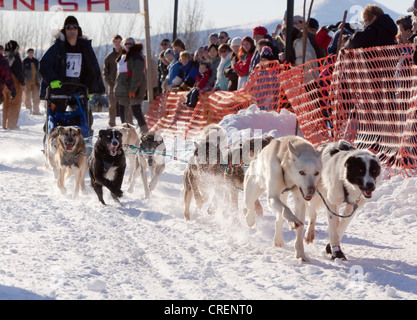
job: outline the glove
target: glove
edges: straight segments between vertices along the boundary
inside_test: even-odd
[[[134,92],[129,92],[129,97],[130,99],[134,99],[136,95]]]
[[[58,89],[62,88],[62,82],[59,80],[55,80],[50,83],[50,87],[53,89]]]

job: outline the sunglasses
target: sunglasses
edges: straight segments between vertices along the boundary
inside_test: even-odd
[[[76,25],[69,25],[65,26],[65,29],[68,30],[77,30],[78,28],[78,26]]]

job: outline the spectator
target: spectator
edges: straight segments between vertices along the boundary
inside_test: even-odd
[[[22,93],[25,89],[25,82],[23,74],[23,70],[22,61],[19,52],[19,46],[17,42],[11,39],[5,46],[5,57],[7,60],[11,71],[15,89],[15,97],[13,97],[13,91],[6,89],[4,93],[4,97],[2,117],[2,125],[3,129],[14,130],[21,129],[17,126],[22,100]]]
[[[193,58],[195,62],[201,63],[204,59],[204,47],[200,47],[194,54],[194,58]]]
[[[402,17],[401,17],[396,20],[396,24],[398,25],[398,36],[397,36],[399,44],[405,44],[412,43],[413,28],[413,24],[411,16],[404,16]]]
[[[1,53],[0,56],[0,105],[2,104],[5,98],[3,91],[4,86],[8,87],[4,89],[7,91],[5,92],[10,93],[10,95],[11,100],[15,99],[16,93],[16,89],[14,84],[14,80],[7,60]]]
[[[346,44],[345,49],[365,48],[380,46],[394,45],[397,32],[397,27],[395,23],[389,15],[385,14],[381,7],[374,4],[370,4],[365,7],[362,12],[362,17],[364,21],[364,30],[355,33]]]
[[[168,73],[168,67],[169,63],[165,57],[165,54],[166,50],[162,50],[159,55],[158,66],[158,73],[159,77],[158,81],[160,84],[160,93],[164,92],[163,85],[167,77]]]
[[[238,86],[238,81],[239,77],[237,72],[233,69],[234,64],[238,61],[238,54],[242,40],[241,38],[235,37],[231,42],[232,55],[231,56],[231,65],[225,69],[224,73],[229,82],[228,85],[228,91],[236,91]]]
[[[114,90],[116,82],[117,72],[117,65],[116,60],[122,50],[122,37],[119,35],[115,35],[112,40],[113,46],[113,50],[105,57],[103,71],[103,76],[104,80],[108,87],[109,114],[109,126],[112,127],[116,126],[117,106],[117,101],[115,97]]]
[[[242,43],[239,50],[238,57],[238,61],[234,64],[233,68],[237,73],[239,77],[238,82],[238,91],[247,83],[249,77],[250,67],[251,62],[256,48],[253,38],[247,36],[242,39]]]
[[[337,29],[334,33],[330,43],[327,49],[328,55],[329,53],[331,55],[339,53],[337,51],[338,48],[339,38],[342,30],[341,29]],[[343,36],[348,36],[353,35],[348,27],[343,30]]]
[[[120,116],[123,123],[127,122],[133,124],[133,117],[130,116],[130,109],[137,121],[141,133],[148,132],[148,129],[145,118],[143,114],[141,105],[144,99],[147,86],[146,80],[145,63],[142,52],[143,52],[143,45],[141,42],[135,43],[132,38],[127,38],[125,44],[125,51],[120,53],[120,54],[116,61],[118,62],[118,73],[115,90],[115,94],[116,98],[119,102],[120,112]]]
[[[295,15],[293,18],[293,26],[300,30],[301,31],[303,31],[304,27],[304,21],[303,17],[299,15]]]
[[[209,81],[209,85],[213,88],[216,82],[217,70],[220,63],[220,58],[218,54],[218,46],[213,44],[209,45],[207,52],[209,52],[208,53],[211,72],[211,77]]]
[[[264,62],[268,62],[274,60],[274,55],[271,48],[268,46],[263,46],[261,50],[261,55],[260,53],[261,60],[259,61]]]
[[[176,39],[172,44],[172,48],[174,52],[175,60],[179,60],[180,54],[181,52],[185,51],[185,45],[182,40],[178,39]]]
[[[316,35],[319,29],[319,24],[317,20],[313,18],[310,18],[308,28],[308,38],[315,51],[317,59],[323,58],[327,55],[326,50],[319,46],[316,41]]]
[[[187,95],[187,100],[182,104],[188,107],[194,109],[198,102],[199,95],[209,90],[210,90],[211,86],[209,84],[209,80],[211,76],[211,71],[210,64],[206,62],[201,62],[199,68],[199,73],[196,77],[196,82],[194,86]]]
[[[220,63],[217,69],[217,74],[216,78],[215,89],[223,91],[227,91],[228,89],[229,81],[224,73],[226,69],[227,68],[231,66],[231,57],[233,52],[229,45],[227,44],[220,44],[219,49]]]
[[[169,39],[164,39],[160,41],[161,52],[159,53],[158,66],[158,88],[157,93],[159,94],[163,92],[162,85],[162,84],[166,77],[168,73],[168,64],[164,56],[165,50],[169,49],[171,45],[171,43]]]
[[[166,80],[166,90],[164,91],[171,91],[174,86],[175,86],[174,81],[174,79],[178,76],[181,66],[181,64],[175,57],[174,51],[172,49],[168,49],[165,53],[165,57],[169,63],[168,68],[168,74]],[[179,59],[179,55],[178,53],[178,57]]]
[[[179,60],[182,65],[178,76],[181,80],[179,86],[178,86],[180,90],[188,91],[194,86],[196,79],[197,74],[199,73],[199,63],[194,61],[190,53],[186,51],[181,52]]]
[[[228,44],[230,39],[228,33],[225,31],[221,31],[218,36],[219,42],[219,47],[222,44]]]
[[[62,82],[78,83],[87,86],[90,94],[103,94],[105,90],[99,65],[91,44],[91,40],[84,38],[82,34],[82,30],[74,16],[68,16],[65,21],[62,29],[57,35],[55,42],[46,52],[40,61],[40,73],[42,78],[41,89],[41,99],[45,97],[47,87],[50,86],[53,94],[71,94],[79,90],[79,88],[68,88],[62,89]],[[66,108],[65,101],[61,104],[59,101],[55,101],[59,112],[64,112]],[[73,67],[70,70],[69,66]]]
[[[265,39],[269,41],[267,46],[270,46],[273,51],[275,59],[276,60],[278,60],[279,53],[277,48],[276,43],[273,39],[268,33],[267,29],[265,27],[259,26],[255,28],[253,30],[253,38],[256,45],[257,45],[260,40]],[[252,73],[254,69],[260,61],[260,52],[258,48],[257,47],[252,58],[250,66],[250,74]]]
[[[0,46],[0,55],[3,56],[4,54],[4,48],[1,44]]]
[[[216,33],[212,33],[209,37],[209,46],[210,44],[219,45],[219,43],[218,34]]]
[[[39,95],[39,84],[40,80],[39,69],[39,62],[34,56],[34,49],[27,49],[27,57],[23,61],[23,72],[25,79],[26,89],[25,96],[25,101],[26,109],[29,109],[33,115],[41,115],[39,108],[39,102],[40,104]]]
[[[306,45],[305,58],[304,60],[303,57],[303,39],[302,32],[296,28],[293,28],[295,35],[293,38],[294,39],[293,43],[293,47],[295,52],[295,59],[294,66],[298,66],[303,64],[309,61],[316,60],[317,58],[315,51],[311,43],[307,37]]]

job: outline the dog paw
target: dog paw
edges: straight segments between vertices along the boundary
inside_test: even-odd
[[[253,214],[250,214],[246,215],[246,221],[249,228],[251,228],[255,223],[255,216]]]
[[[65,188],[60,188],[60,191],[62,195],[66,195],[67,193],[67,189]]]
[[[308,232],[306,236],[305,241],[308,244],[312,244],[315,238],[315,233],[313,232]]]
[[[297,253],[296,255],[296,259],[300,260],[300,262],[305,263],[309,263],[310,261],[306,256],[304,253]]]
[[[126,191],[131,194],[134,192],[134,188],[132,187],[131,187]]]
[[[298,219],[290,222],[289,223],[291,230],[295,230],[299,228],[299,227],[303,227],[304,224],[299,220]]]
[[[282,248],[283,247],[285,243],[283,237],[274,236],[274,246],[278,248]]]

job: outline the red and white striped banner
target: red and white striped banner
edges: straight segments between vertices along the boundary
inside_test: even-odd
[[[55,12],[61,11],[68,12],[95,12],[128,13],[136,13],[140,12],[140,6],[139,4],[140,0],[0,0],[0,10],[46,12],[50,11]]]

